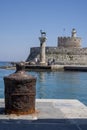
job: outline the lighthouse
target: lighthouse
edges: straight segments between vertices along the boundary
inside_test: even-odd
[[[76,37],[76,33],[77,33],[75,28],[73,28],[71,33],[72,37]]]

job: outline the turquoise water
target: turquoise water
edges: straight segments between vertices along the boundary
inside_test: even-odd
[[[77,99],[81,101],[82,102],[87,105],[87,72],[27,72],[27,73],[32,75],[36,77],[37,77],[36,90],[36,98],[43,99],[41,98],[50,99]],[[4,84],[3,77],[13,73],[15,71],[13,70],[8,70],[0,69],[0,98],[3,98],[4,96]]]
[[[87,105],[87,73],[83,72],[40,72],[36,73],[33,74],[36,74],[37,80],[37,98],[45,98],[52,99],[50,98],[57,99],[77,99],[81,101],[82,102]]]

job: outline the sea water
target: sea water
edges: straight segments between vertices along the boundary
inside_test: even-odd
[[[28,72],[27,70],[27,73],[37,78],[36,87],[36,98],[43,99],[77,99],[84,103],[86,106],[87,104],[87,72],[63,72],[65,71],[57,72],[59,71],[55,72]],[[4,98],[4,82],[3,77],[13,73],[16,71],[14,70],[12,70],[0,69],[0,98]]]

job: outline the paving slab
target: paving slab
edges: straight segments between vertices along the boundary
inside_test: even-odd
[[[52,129],[59,130],[86,130],[87,128],[87,106],[84,105],[84,104],[77,100],[59,99],[36,99],[36,112],[34,114],[28,115],[22,115],[18,116],[13,114],[9,115],[5,115],[4,110],[5,108],[4,99],[0,99],[0,130],[19,130],[29,130],[27,129],[34,130],[49,130],[47,129],[54,130]]]

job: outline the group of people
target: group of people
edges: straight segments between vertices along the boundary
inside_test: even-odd
[[[48,59],[48,60],[47,64],[50,65],[51,65],[55,64],[55,60],[54,57],[52,61],[52,59]],[[36,57],[34,60],[35,64],[39,64],[40,63],[40,59]]]
[[[53,57],[53,60],[49,59],[48,60],[48,65],[52,65],[55,64],[55,59]]]
[[[36,65],[37,64],[40,62],[39,58],[36,57],[34,60]]]

